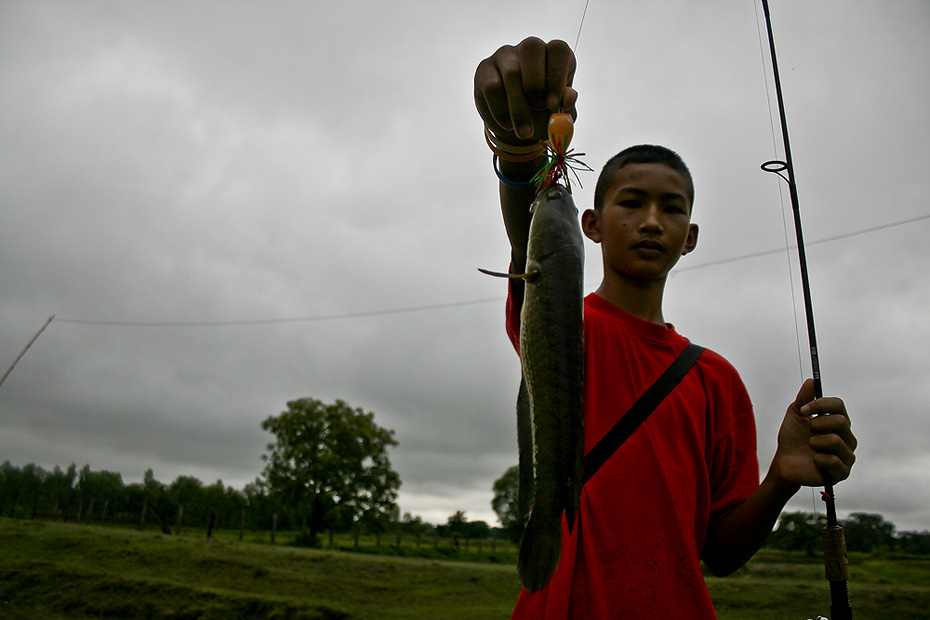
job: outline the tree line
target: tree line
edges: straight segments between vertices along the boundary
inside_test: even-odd
[[[154,527],[167,534],[178,534],[185,528],[213,528],[230,530],[295,532],[296,542],[301,542],[302,526],[301,513],[292,509],[273,495],[264,481],[259,479],[239,489],[224,485],[221,479],[209,485],[192,476],[181,476],[167,484],[156,479],[151,468],[145,472],[143,482],[125,484],[120,473],[92,470],[88,464],[79,469],[73,464],[64,469],[56,465],[51,471],[35,464],[16,466],[7,461],[0,465],[0,517],[53,520],[98,525],[115,524],[145,528]],[[484,521],[469,521],[463,510],[449,516],[446,523],[434,525],[406,512],[401,518],[396,510],[384,513],[384,518],[367,521],[355,519],[332,531],[343,533],[348,531],[377,535],[402,535],[409,538],[436,536],[466,540],[493,538],[500,532]]]
[[[847,550],[851,552],[898,552],[912,554],[930,554],[930,531],[911,531],[897,532],[895,525],[887,521],[879,514],[853,513],[838,523],[844,528]],[[800,551],[812,556],[822,552],[823,530],[827,524],[825,515],[801,512],[785,513],[780,516],[777,528],[772,532],[765,544],[765,548]],[[517,505],[518,477],[518,466],[512,466],[494,484],[492,506],[510,539],[515,542],[521,539],[526,522],[521,519]]]
[[[89,466],[47,469],[32,463],[18,468],[8,461],[0,465],[0,516],[96,523],[138,524],[140,528],[155,524],[165,533],[179,533],[184,525],[206,527],[208,537],[215,527],[243,531],[299,531],[296,542],[317,546],[322,532],[348,532],[372,534],[379,538],[389,531],[418,538],[428,533],[459,539],[483,539],[500,534],[517,543],[524,527],[517,510],[517,467],[511,467],[494,484],[492,506],[504,528],[493,529],[483,521],[469,522],[461,510],[450,516],[445,525],[433,526],[407,513],[401,518],[396,501],[401,479],[391,466],[388,449],[397,445],[393,431],[376,425],[373,414],[350,406],[341,399],[328,405],[310,397],[289,401],[285,411],[262,422],[260,427],[274,436],[261,460],[266,464],[260,476],[240,490],[225,486],[220,480],[208,485],[191,476],[180,476],[168,485],[157,480],[149,468],[140,483],[125,484],[118,472],[92,471]],[[848,551],[930,554],[930,532],[899,532],[879,514],[853,513],[843,522]],[[778,526],[765,545],[770,548],[803,551],[812,555],[819,551],[825,518],[821,515],[799,512],[782,514]]]
[[[433,526],[406,513],[401,519],[396,501],[401,479],[391,466],[388,449],[398,444],[392,431],[376,425],[373,414],[353,407],[340,400],[329,405],[308,397],[288,402],[286,412],[267,418],[260,426],[274,436],[261,460],[266,464],[260,476],[240,490],[224,485],[221,479],[209,485],[192,476],[180,476],[168,485],[156,479],[152,470],[147,470],[141,483],[125,484],[120,473],[91,470],[90,466],[47,469],[33,463],[18,467],[8,461],[0,465],[0,516],[35,519],[39,518],[98,524],[135,524],[142,528],[155,525],[165,533],[179,533],[184,526],[205,527],[209,536],[214,527],[246,531],[296,531],[299,544],[320,545],[320,534],[351,531],[381,536],[389,531],[419,537],[428,534],[467,539],[491,537],[493,529],[483,521],[469,522],[462,511],[452,514],[445,525]]]
[[[882,515],[871,513],[851,513],[848,518],[839,520],[838,524],[844,529],[847,551],[868,553],[895,552],[926,555],[930,553],[930,531],[908,531],[898,532],[894,524],[885,520]],[[815,555],[822,551],[822,532],[826,524],[826,515],[802,512],[783,513],[780,517],[777,529],[771,534],[765,546],[769,548],[802,551],[811,556]]]

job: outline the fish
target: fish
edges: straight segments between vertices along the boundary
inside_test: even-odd
[[[561,554],[563,513],[570,533],[577,519],[583,476],[584,439],[582,402],[583,398],[583,283],[584,249],[577,209],[567,188],[555,184],[541,191],[533,204],[527,251],[526,274],[516,274],[525,281],[524,299],[521,311],[520,354],[523,373],[517,407],[520,484],[518,507],[532,506],[518,555],[518,574],[524,587],[532,593],[542,589],[556,572]]]

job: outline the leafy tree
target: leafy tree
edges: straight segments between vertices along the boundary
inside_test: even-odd
[[[225,487],[220,479],[212,485],[203,487],[202,498],[208,517],[211,510],[217,515],[217,527],[230,527],[240,522],[240,512],[245,506],[245,494],[230,487]]]
[[[404,533],[416,535],[421,535],[428,527],[428,526],[419,515],[415,516],[406,511],[400,524],[401,529]]]
[[[243,490],[248,511],[249,527],[253,529],[270,529],[272,524],[273,515],[280,512],[280,508],[275,498],[271,496],[267,483],[262,478],[257,478],[254,482],[246,484]]]
[[[169,500],[166,486],[155,478],[151,468],[144,473],[142,487],[143,485],[143,493],[146,503],[152,514],[156,519],[163,534],[170,534],[170,529],[168,528],[167,521],[171,505]]]
[[[37,515],[38,503],[44,487],[48,474],[43,468],[35,464],[31,463],[22,467],[20,473],[20,486],[22,497],[22,501],[26,510],[24,516],[29,515],[29,518],[35,519]]]
[[[176,533],[179,533],[183,523],[196,523],[202,520],[204,513],[204,508],[202,500],[203,492],[203,483],[195,477],[180,475],[168,488],[168,495],[177,507],[177,526]]]
[[[879,514],[857,513],[850,513],[849,518],[841,522],[844,530],[847,548],[850,551],[872,552],[878,550],[890,550],[895,542],[895,527],[892,523],[888,522]]]
[[[930,554],[930,532],[926,531],[916,532],[918,531],[905,531],[898,536],[896,542],[897,548],[905,553],[918,554]]]
[[[65,516],[66,511],[71,501],[74,490],[74,486],[77,480],[77,470],[76,465],[72,463],[67,470],[63,471],[60,467],[56,465],[53,472],[46,478],[46,491],[49,497],[50,507],[50,514],[53,516]]]
[[[512,541],[516,542],[521,539],[525,528],[525,522],[520,519],[518,507],[519,469],[516,465],[509,468],[493,485],[493,498],[491,504],[504,530]]]
[[[113,505],[110,509],[115,508],[116,503],[124,497],[124,485],[121,475],[117,472],[102,471],[96,472],[91,471],[90,466],[86,465],[81,470],[78,477],[77,486],[78,492],[84,503],[83,508],[82,518],[87,519],[102,517],[108,506]]]
[[[392,470],[387,449],[397,445],[393,430],[382,429],[374,421],[374,415],[352,407],[340,400],[328,405],[310,397],[287,402],[287,411],[267,419],[261,425],[263,429],[275,435],[276,441],[267,445],[268,453],[262,457],[266,464],[264,475],[268,488],[286,505],[290,506],[309,529],[309,541],[315,541],[317,534],[325,527],[333,527],[337,516],[351,516],[353,523],[361,520],[370,523],[392,513],[400,484],[399,475]]]
[[[12,465],[9,461],[5,461],[0,468],[0,486],[2,486],[2,492],[0,492],[0,514],[2,514],[4,506],[9,505],[9,517],[15,516],[16,507],[22,492],[22,487],[21,483],[22,477],[20,468]]]
[[[782,513],[779,520],[778,527],[771,535],[768,542],[773,547],[790,550],[803,550],[809,556],[813,556],[817,550],[822,548],[823,529],[826,523],[825,517],[811,513],[799,512],[792,513]]]

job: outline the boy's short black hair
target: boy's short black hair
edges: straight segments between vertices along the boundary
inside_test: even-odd
[[[687,179],[691,193],[690,199],[693,206],[694,194],[694,186],[691,174],[687,166],[678,153],[664,146],[644,144],[628,147],[607,161],[599,175],[594,194],[594,206],[598,211],[602,208],[604,199],[609,187],[610,181],[614,172],[628,164],[645,164],[656,163],[665,165],[680,173]]]

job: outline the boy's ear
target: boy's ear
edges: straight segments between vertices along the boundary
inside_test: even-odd
[[[699,228],[697,224],[691,223],[689,226],[689,230],[687,235],[683,252],[682,251],[682,256],[686,255],[693,251],[696,247],[698,239]]]
[[[582,213],[581,223],[583,234],[596,243],[600,243],[602,238],[600,228],[600,212],[593,209],[587,209]]]

